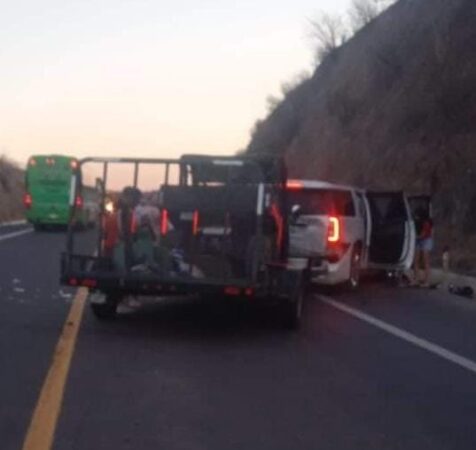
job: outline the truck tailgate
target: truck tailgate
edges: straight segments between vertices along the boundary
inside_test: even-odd
[[[324,256],[326,252],[327,246],[328,218],[324,216],[323,217],[309,216],[303,216],[299,218],[297,225],[290,225],[289,231],[290,239],[290,256],[309,257]]]

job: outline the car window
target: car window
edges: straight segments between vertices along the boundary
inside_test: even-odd
[[[355,216],[355,209],[353,199],[350,191],[336,190],[310,189],[295,191],[290,191],[288,201],[290,208],[296,204],[300,206],[303,215],[328,215],[351,216]]]
[[[370,196],[371,202],[372,217],[378,222],[385,222],[395,220],[407,219],[407,214],[402,196],[400,195],[374,195]]]

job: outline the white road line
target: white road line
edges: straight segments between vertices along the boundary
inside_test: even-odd
[[[318,298],[324,303],[367,323],[388,333],[451,362],[464,368],[476,374],[476,362],[455,353],[417,336],[404,330],[376,318],[361,311],[346,305],[331,298],[319,295]]]
[[[27,229],[3,235],[0,235],[0,241],[2,241],[10,239],[34,232],[33,231],[32,227]]]
[[[18,220],[14,221],[4,222],[0,223],[0,228],[12,226],[24,225],[28,222],[25,220]]]

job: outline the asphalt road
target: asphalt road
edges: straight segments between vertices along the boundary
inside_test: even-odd
[[[299,333],[280,330],[270,311],[242,305],[220,305],[187,301],[151,303],[125,308],[115,323],[99,323],[87,308],[81,321],[52,447],[57,450],[186,449],[222,450],[233,449],[343,449],[476,449],[476,373],[470,364],[476,360],[476,303],[438,291],[393,288],[371,283],[356,293],[315,294],[308,297],[303,325]],[[0,449],[21,449],[61,332],[76,293],[58,286],[59,254],[65,242],[64,232],[28,233],[1,239],[19,230],[0,230]],[[455,355],[464,359],[463,364],[451,358]]]

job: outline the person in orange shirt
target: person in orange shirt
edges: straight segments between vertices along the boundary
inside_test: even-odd
[[[105,256],[112,256],[115,247],[121,238],[127,244],[131,235],[134,233],[135,225],[135,217],[133,213],[135,208],[139,203],[142,195],[139,189],[131,187],[124,188],[118,201],[114,206],[113,211],[105,214],[103,228],[104,235],[103,244],[103,251]]]
[[[112,202],[108,204],[111,205],[109,210],[107,207],[103,220],[103,255],[106,257],[113,257],[113,251],[118,242],[119,238],[118,208],[117,202],[115,203]]]

